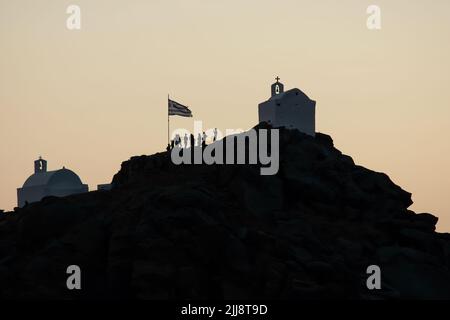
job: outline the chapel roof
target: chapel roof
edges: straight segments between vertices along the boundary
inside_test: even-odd
[[[63,168],[63,169],[52,171],[43,172],[39,172],[35,173],[28,178],[24,183],[23,187],[49,186],[56,187],[73,187],[82,185],[82,182],[78,175],[69,169]]]
[[[269,101],[274,100],[279,100],[284,98],[293,94],[296,94],[301,96],[304,98],[309,99],[309,97],[303,92],[299,89],[298,88],[295,88],[285,91],[282,93],[272,96],[269,100]]]

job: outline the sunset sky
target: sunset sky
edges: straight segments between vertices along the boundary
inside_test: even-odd
[[[257,104],[269,98],[271,85],[278,74],[287,89],[298,87],[317,102],[316,130],[331,135],[337,148],[354,159],[357,164],[388,174],[394,182],[413,194],[413,211],[432,213],[440,218],[438,230],[450,232],[450,0],[398,0],[183,0],[0,0],[0,209],[10,210],[17,204],[16,191],[33,171],[33,162],[40,154],[46,159],[50,170],[66,167],[72,169],[95,191],[97,184],[110,182],[122,162],[135,155],[150,154],[163,150],[167,142],[167,94],[192,108],[194,118],[172,118],[171,127],[192,129],[193,120],[202,120],[205,128],[250,128],[258,123]],[[367,7],[373,4],[381,6],[382,30],[376,31],[366,29]],[[71,3],[81,7],[81,30],[66,29],[67,8]]]

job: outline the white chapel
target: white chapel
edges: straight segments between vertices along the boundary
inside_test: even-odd
[[[271,96],[267,101],[260,103],[258,107],[259,115],[259,122],[266,122],[275,128],[280,127],[284,127],[288,129],[297,129],[302,132],[315,137],[315,116],[316,102],[310,99],[307,95],[297,88],[284,91],[284,85],[279,81],[280,79],[278,76],[275,83],[271,87]]]
[[[47,196],[53,196],[62,197],[74,194],[88,192],[88,185],[84,184],[76,173],[64,167],[61,169],[53,171],[47,171],[47,161],[39,157],[39,159],[34,162],[34,173],[25,182],[22,188],[17,188],[18,203],[18,207],[22,207],[29,203],[36,202]]]

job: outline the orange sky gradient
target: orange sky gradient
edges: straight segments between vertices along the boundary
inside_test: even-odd
[[[192,108],[194,118],[172,118],[172,128],[182,127],[192,129],[193,120],[202,120],[207,127],[248,129],[258,123],[257,105],[269,97],[271,83],[278,74],[287,88],[298,87],[317,102],[316,120],[317,131],[332,135],[337,148],[354,158],[356,163],[388,174],[394,182],[413,194],[413,211],[432,213],[440,218],[438,230],[450,232],[450,146],[450,0],[398,0],[344,0],[340,1],[322,0],[114,0],[0,0],[0,209],[11,210],[16,204],[16,190],[33,171],[33,161],[40,155],[47,159],[50,170],[66,167],[75,171],[94,191],[97,184],[110,182],[122,162],[135,155],[151,154],[165,149],[167,141],[167,94]],[[366,28],[366,8],[372,4],[380,5],[382,12],[382,30],[373,32]],[[74,3],[81,7],[82,20],[81,31],[69,31],[66,27],[66,7]]]

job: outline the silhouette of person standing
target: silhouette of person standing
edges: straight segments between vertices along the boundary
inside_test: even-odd
[[[206,142],[207,136],[205,132],[203,132],[202,141],[202,147],[204,148],[206,146]]]
[[[213,141],[215,142],[217,139],[217,128],[214,129],[214,134]]]
[[[192,149],[195,145],[195,138],[193,134],[190,134],[190,146]]]
[[[189,139],[188,138],[187,134],[185,132],[184,139],[184,148],[187,148],[187,144]]]

